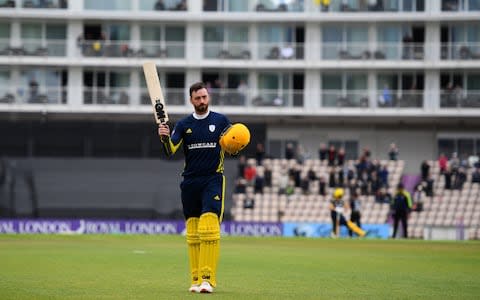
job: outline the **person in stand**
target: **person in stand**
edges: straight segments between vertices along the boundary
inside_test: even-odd
[[[227,117],[209,109],[210,98],[204,83],[198,82],[190,86],[189,93],[194,112],[177,122],[171,134],[168,124],[160,124],[158,130],[163,149],[168,157],[176,153],[182,143],[185,156],[184,170],[182,174],[183,179],[180,185],[183,211],[186,222],[186,236],[190,266],[191,282],[190,292],[211,293],[216,285],[216,271],[218,263],[220,243],[220,224],[223,218],[225,190],[225,178],[223,174],[225,152],[232,155],[236,155],[250,142],[250,134],[245,125],[237,123],[232,125]]]

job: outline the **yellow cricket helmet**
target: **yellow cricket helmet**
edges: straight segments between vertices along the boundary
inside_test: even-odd
[[[334,198],[338,199],[342,198],[344,194],[344,190],[341,188],[337,188],[336,190],[335,188],[334,195],[333,193]]]
[[[232,155],[236,155],[249,144],[250,140],[250,132],[248,128],[244,124],[240,123],[235,123],[226,129],[223,133],[220,138],[220,145],[224,151]]]

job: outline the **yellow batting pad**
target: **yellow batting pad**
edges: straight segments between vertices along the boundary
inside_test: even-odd
[[[188,252],[190,265],[190,269],[192,281],[192,284],[199,284],[199,276],[198,272],[200,249],[200,239],[198,231],[199,218],[192,218],[187,219],[186,224],[186,238],[188,246]]]
[[[216,271],[219,255],[220,225],[218,216],[214,213],[205,213],[200,216],[198,227],[198,231],[200,239],[200,245],[199,268],[201,279],[209,282],[212,286],[216,287]]]

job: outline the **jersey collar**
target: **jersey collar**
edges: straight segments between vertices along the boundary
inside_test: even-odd
[[[204,115],[199,115],[195,112],[192,114],[195,119],[199,120],[207,118],[210,112],[208,109],[207,113],[203,114]]]

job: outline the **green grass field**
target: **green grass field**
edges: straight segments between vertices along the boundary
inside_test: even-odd
[[[101,235],[64,236],[60,235],[1,235],[0,240],[0,299],[182,299],[210,297],[218,299],[463,299],[480,299],[480,242],[432,242],[409,240],[353,240],[226,237],[222,238],[221,256],[218,277],[218,286],[214,294],[189,294],[188,268],[184,236]]]

